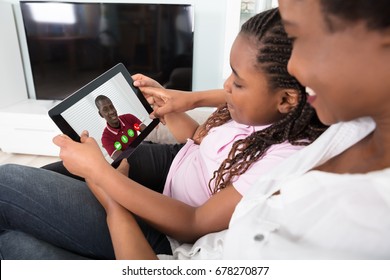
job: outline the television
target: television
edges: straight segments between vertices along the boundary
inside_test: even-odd
[[[25,66],[26,74],[31,73],[33,86],[28,87],[30,98],[53,100],[62,100],[107,70],[119,63],[123,63],[131,74],[142,73],[149,76],[168,88],[187,90],[192,90],[193,49],[194,25],[193,6],[189,4],[161,4],[97,2],[60,2],[20,1],[20,6],[24,29],[29,61]]]

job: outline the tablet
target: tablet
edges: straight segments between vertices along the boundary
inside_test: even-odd
[[[130,74],[121,62],[77,91],[49,110],[48,114],[62,132],[74,140],[80,142],[80,134],[85,130],[98,142],[104,155],[113,166],[117,167],[123,158],[128,158],[145,138],[159,123],[159,119],[150,119],[149,115],[153,110],[139,89],[133,86],[133,81]]]

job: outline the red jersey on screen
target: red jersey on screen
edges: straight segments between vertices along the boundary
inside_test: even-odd
[[[138,118],[131,114],[125,114],[118,117],[120,122],[120,128],[113,128],[107,124],[102,135],[101,141],[103,146],[111,157],[116,150],[124,151],[134,140],[138,136],[136,128],[142,123]]]

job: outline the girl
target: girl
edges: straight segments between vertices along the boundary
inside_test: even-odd
[[[107,212],[107,221],[116,252],[124,247],[116,242],[130,233],[136,236],[145,235],[154,253],[172,253],[167,235],[181,242],[191,243],[205,234],[226,229],[234,209],[242,196],[256,180],[304,145],[309,144],[326,129],[318,120],[312,109],[306,102],[306,95],[301,85],[287,73],[287,63],[292,47],[282,27],[278,10],[270,10],[254,17],[245,24],[234,42],[231,53],[232,74],[225,83],[226,105],[220,107],[201,127],[183,113],[170,113],[163,118],[179,142],[190,138],[180,150],[171,165],[164,189],[164,195],[146,188],[116,171],[106,162],[94,140],[83,133],[81,143],[77,143],[62,135],[55,138],[54,142],[61,148],[60,156],[69,171],[84,178]],[[82,187],[83,182],[52,173],[13,166],[1,167],[1,179],[10,187],[2,188],[1,196],[15,196],[14,202],[22,199],[12,191],[25,184],[27,179],[33,177],[40,183],[29,188],[35,200],[42,201],[39,205],[34,205],[22,214],[18,211],[10,211],[11,206],[2,206],[2,215],[7,222],[2,223],[1,228],[13,231],[18,230],[90,258],[113,258],[110,240],[101,226],[102,213]],[[17,218],[24,217],[25,213],[38,218],[19,223],[13,221]],[[134,214],[142,229],[133,231],[134,221],[129,213]],[[147,252],[145,244],[135,242]],[[49,196],[42,200],[43,195]]]
[[[190,250],[183,246],[176,251],[176,257],[185,258],[268,259],[374,259],[390,259],[390,185],[390,102],[389,95],[390,85],[389,74],[390,52],[390,6],[387,0],[372,1],[368,0],[351,1],[335,0],[279,0],[280,10],[286,30],[295,43],[289,65],[289,71],[312,90],[310,101],[318,113],[319,119],[332,126],[312,144],[290,157],[257,182],[243,197],[234,212],[228,230],[206,236],[198,240]],[[151,255],[143,257],[156,257]]]

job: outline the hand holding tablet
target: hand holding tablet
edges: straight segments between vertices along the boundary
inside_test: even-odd
[[[116,167],[123,158],[127,158],[156,126],[160,121],[157,119],[150,119],[149,115],[153,110],[139,90],[139,89],[133,86],[133,81],[130,74],[123,64],[118,64],[71,95],[53,108],[49,110],[49,115],[64,134],[76,141],[80,141],[80,134],[85,130],[99,143],[103,154],[110,156],[113,160],[112,165]]]

